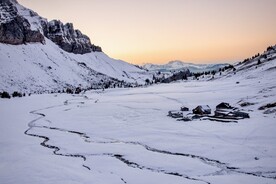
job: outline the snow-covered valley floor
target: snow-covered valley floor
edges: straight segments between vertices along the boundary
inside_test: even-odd
[[[4,184],[27,183],[53,184],[62,183],[83,184],[87,183],[102,184],[136,184],[203,183],[219,184],[224,183],[276,183],[276,113],[266,114],[257,109],[263,105],[276,101],[276,83],[274,78],[263,75],[258,78],[239,76],[206,82],[185,82],[170,84],[155,85],[146,88],[126,89],[115,89],[103,91],[91,91],[81,95],[54,94],[48,95],[34,95],[23,98],[14,98],[10,100],[0,100],[0,183]],[[241,120],[237,123],[224,123],[205,120],[197,120],[189,122],[178,121],[167,116],[169,110],[178,110],[183,104],[191,109],[199,105],[209,105],[213,109],[221,102],[227,102],[238,108],[241,101],[256,104],[242,108],[250,114],[250,119]]]

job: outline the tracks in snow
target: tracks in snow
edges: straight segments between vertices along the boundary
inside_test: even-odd
[[[88,156],[93,156],[93,154],[89,155],[79,154],[75,154],[59,153],[61,152],[59,147],[48,143],[50,139],[49,137],[28,132],[34,128],[42,128],[50,130],[54,130],[77,135],[84,139],[86,143],[92,142],[102,144],[107,144],[122,143],[128,145],[134,145],[141,146],[148,151],[157,153],[161,154],[178,156],[187,158],[196,159],[207,165],[216,167],[220,169],[217,173],[224,173],[222,172],[231,173],[236,173],[271,179],[276,179],[276,176],[266,176],[267,173],[257,172],[250,172],[242,171],[236,167],[230,167],[229,164],[221,162],[217,160],[212,159],[196,155],[190,154],[172,152],[164,150],[160,150],[138,142],[126,142],[117,140],[103,141],[105,142],[98,141],[94,141],[88,140],[91,138],[86,134],[81,132],[70,130],[63,129],[55,127],[45,126],[39,126],[34,123],[46,117],[46,115],[39,112],[45,110],[64,106],[69,104],[68,99],[63,105],[59,105],[47,107],[43,109],[40,109],[29,112],[40,117],[35,119],[28,123],[28,129],[24,132],[26,135],[43,139],[43,142],[39,143],[42,146],[53,150],[53,154],[60,156],[80,158],[85,162]],[[132,161],[125,159],[124,155],[111,153],[104,153],[100,156],[107,156],[115,158],[120,161],[132,168],[136,168],[165,174],[184,178],[190,180],[201,182],[208,184],[210,184],[209,182],[200,179],[187,176],[187,175],[175,172],[166,171],[165,169],[157,169],[141,165]],[[91,170],[92,169],[88,166],[84,164],[81,166],[86,169]],[[125,179],[121,178],[122,183],[127,183]],[[83,102],[79,102],[78,104],[83,104]]]

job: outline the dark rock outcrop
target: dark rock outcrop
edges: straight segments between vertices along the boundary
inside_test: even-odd
[[[45,41],[44,38],[43,34],[38,30],[37,31],[31,30],[31,26],[27,19],[19,15],[17,10],[13,3],[8,0],[4,0],[6,1],[1,1],[0,6],[1,11],[0,18],[0,42],[3,43],[15,45],[23,44],[31,42],[38,42],[42,43]]]
[[[49,23],[45,25],[44,23],[43,27],[44,35],[62,48],[63,50],[77,54],[83,54],[91,52],[100,52],[102,51],[100,47],[91,44],[89,37],[83,34],[79,30],[75,30],[72,23],[63,24],[62,22],[57,20],[54,20],[49,22]]]
[[[55,20],[49,22],[39,16],[34,12],[30,10],[26,9],[26,12],[29,12],[29,15],[20,15],[16,7],[17,1],[15,0],[1,0],[0,3],[0,43],[3,43],[15,45],[30,43],[37,43],[35,42],[45,43],[45,37],[46,37],[58,45],[62,49],[68,52],[78,54],[83,54],[93,52],[102,52],[101,47],[91,44],[89,37],[83,34],[79,30],[75,30],[72,23],[68,23],[64,24],[61,21]],[[40,28],[40,30],[31,30],[31,23],[24,16],[36,17]]]

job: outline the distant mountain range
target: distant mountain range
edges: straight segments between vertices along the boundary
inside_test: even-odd
[[[22,6],[15,0],[0,0],[0,91],[6,91],[11,92],[15,91],[26,92],[46,92],[61,91],[67,88],[75,88],[80,87],[84,89],[95,88],[100,88],[104,86],[119,86],[144,84],[146,79],[151,79],[152,75],[148,72],[138,67],[123,61],[113,59],[106,55],[99,46],[92,44],[89,37],[85,35],[79,30],[75,29],[72,23],[65,24],[58,20],[49,21],[31,10]]]
[[[150,71],[151,71],[170,72],[183,70],[188,69],[191,71],[189,72],[200,72],[216,70],[225,66],[229,64],[224,63],[222,64],[198,64],[188,63],[181,61],[171,61],[166,64],[161,65],[155,64],[146,64],[142,67]]]

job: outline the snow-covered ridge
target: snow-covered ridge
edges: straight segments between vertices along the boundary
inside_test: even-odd
[[[75,30],[73,24],[69,23],[63,24],[61,21],[55,20],[48,22],[47,19],[43,18],[33,11],[26,8],[22,6],[15,1],[6,0],[0,3],[0,8],[2,13],[0,15],[0,31],[0,36],[2,37],[0,40],[1,43],[13,44],[15,45],[28,43],[33,42],[35,43],[38,42],[44,43],[45,39],[43,38],[45,37],[49,39],[55,43],[60,46],[60,48],[68,52],[71,52],[77,54],[83,54],[93,52],[100,52],[102,51],[101,47],[91,44],[90,38],[86,35],[82,34],[80,30]]]
[[[162,65],[154,64],[145,64],[143,67],[148,70],[151,71],[159,71],[163,72],[178,71],[186,69],[188,69],[192,72],[199,72],[216,70],[229,64],[198,64],[188,63],[181,61],[171,61],[166,64]]]
[[[56,20],[49,22],[44,18],[41,17],[36,13],[20,5],[14,0],[5,0],[0,3],[1,14],[0,35],[0,91],[36,92],[61,91],[68,87],[74,88],[79,87],[86,89],[96,86],[100,87],[107,86],[114,86],[144,84],[146,79],[152,77],[148,72],[123,61],[112,59],[102,52],[100,47],[91,44],[90,39],[79,31],[74,29],[73,25],[69,23],[65,24]]]
[[[81,55],[65,52],[50,40],[46,39],[46,44],[38,44],[16,45],[0,44],[0,91],[7,91],[11,92],[16,91],[27,92],[42,91],[54,91],[63,90],[64,88],[81,86],[83,88],[87,88],[99,84],[108,83],[115,80],[131,83],[144,84],[145,80],[151,76],[145,71],[140,69],[135,66],[119,60],[112,59],[102,52],[94,52]]]

